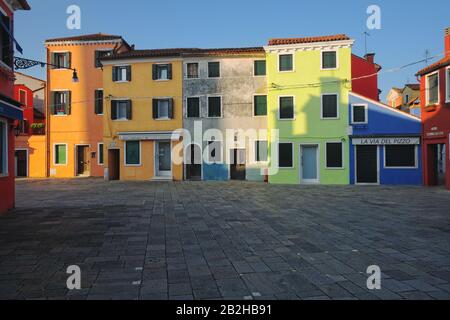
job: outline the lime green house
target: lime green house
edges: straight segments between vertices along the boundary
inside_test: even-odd
[[[345,35],[302,38],[272,39],[265,48],[266,54],[268,89],[268,132],[278,129],[278,141],[272,137],[270,143],[271,164],[279,169],[269,173],[269,183],[296,184],[349,184],[349,134],[348,95],[351,90],[351,76],[352,46],[354,41]]]

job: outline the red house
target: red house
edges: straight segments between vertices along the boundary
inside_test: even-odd
[[[352,67],[352,91],[370,99],[377,101],[379,101],[378,77],[377,73],[381,70],[381,66],[375,63],[374,58],[375,54],[371,53],[365,55],[364,58],[356,55],[352,53],[352,61],[351,59]]]
[[[420,77],[421,89],[421,102],[423,127],[424,182],[426,186],[445,185],[450,190],[450,154],[449,149],[450,145],[449,141],[450,137],[450,27],[445,30],[445,50],[443,58],[435,63],[419,71],[416,76]]]
[[[13,23],[14,11],[19,10],[31,10],[26,0],[0,0],[0,214],[14,207],[15,201],[14,146],[14,121],[22,119],[22,113],[21,104],[14,99],[14,71],[13,65],[14,49],[17,44],[13,36]]]

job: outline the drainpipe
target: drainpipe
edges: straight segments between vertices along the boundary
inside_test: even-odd
[[[49,178],[50,176],[50,109],[48,103],[48,102],[52,100],[49,99],[50,95],[50,84],[49,67],[47,64],[46,69],[46,87],[44,101],[45,105],[45,109],[46,137],[45,136],[46,143],[46,177]],[[46,50],[47,52],[47,61],[50,61],[50,55],[48,47]]]

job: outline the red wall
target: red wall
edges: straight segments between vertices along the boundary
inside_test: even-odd
[[[34,123],[34,119],[33,98],[33,91],[24,85],[20,84],[18,85],[14,85],[14,96],[15,100],[20,101],[20,97],[19,92],[20,90],[24,90],[26,93],[26,105],[23,105],[23,118],[27,120],[28,120],[29,125],[33,124]],[[31,135],[31,128],[30,126],[29,130],[28,134]]]
[[[378,80],[378,74],[373,76],[352,81],[352,91],[373,100],[379,101]],[[376,64],[356,55],[352,54],[352,79],[375,74],[378,72],[377,66]]]

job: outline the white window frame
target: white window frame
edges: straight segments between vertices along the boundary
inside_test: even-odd
[[[266,140],[258,139],[260,140],[256,139],[258,140],[254,140],[254,163],[259,164],[268,164],[269,162],[269,142],[266,138]],[[258,151],[257,144],[260,142],[266,142],[267,144],[267,156],[266,154],[267,160],[263,161],[259,160],[258,162],[257,158],[258,160]]]
[[[294,149],[294,143],[292,142],[279,141],[277,145],[278,159],[278,169],[283,170],[287,170],[296,168],[295,167],[294,160],[295,162]],[[292,166],[290,167],[280,167],[280,158],[279,145],[281,144],[291,144],[292,156]]]
[[[187,98],[186,96],[185,103],[186,107],[185,112],[185,119],[198,119],[202,118],[202,114],[201,101],[201,96],[188,96]],[[199,100],[199,117],[189,117],[188,114],[188,99],[192,99],[190,98],[198,98]],[[192,77],[191,79],[193,79]]]
[[[282,95],[278,96],[278,120],[281,121],[291,121],[296,120],[296,99],[295,95]],[[288,98],[292,97],[293,99],[293,118],[285,119],[287,118],[282,118],[280,117],[281,105],[281,98]]]
[[[28,103],[28,96],[27,91],[23,89],[19,89],[18,91],[19,95],[19,101],[20,103],[20,98],[21,92],[24,92],[25,94],[25,99],[24,106],[26,107]]]
[[[208,61],[206,65],[207,71],[207,78],[210,79],[220,79],[222,76],[222,65],[221,61],[215,60],[213,61]],[[219,77],[210,77],[209,74],[209,63],[219,63]]]
[[[141,167],[142,165],[142,141],[140,140],[131,140],[129,141],[125,141],[124,144],[124,166],[127,167]],[[128,142],[135,142],[138,141],[139,143],[139,164],[127,164],[127,150],[126,152]]]
[[[426,106],[434,106],[439,104],[440,100],[440,79],[439,70],[437,71],[426,75],[425,79],[425,83],[426,91],[425,89],[426,95]],[[428,80],[430,76],[435,75],[433,74],[437,74],[437,78],[438,82],[437,86],[437,90],[438,96],[437,94],[438,99],[436,103],[430,103],[429,100],[429,82]]]
[[[96,101],[94,101],[94,114],[98,116],[103,116],[105,111],[105,103],[104,105],[105,100],[104,93],[104,89],[102,88],[98,88],[94,90],[97,91],[103,91],[103,112],[100,114],[95,114],[95,105]],[[95,96],[95,93],[94,94]]]
[[[193,61],[191,62],[185,62],[184,66],[185,74],[184,79],[187,80],[195,80],[200,79],[200,70],[201,70],[200,66],[201,66],[200,62]],[[197,64],[198,68],[198,76],[195,78],[189,78],[188,75],[188,64]]]
[[[415,166],[408,166],[410,167],[405,166],[395,167],[388,167],[386,164],[386,145],[384,145],[383,148],[383,155],[384,159],[383,164],[384,169],[388,169],[386,170],[393,169],[418,169],[418,145],[414,145],[415,151]]]
[[[253,62],[253,77],[259,78],[263,77],[267,77],[267,60],[265,59],[254,59]],[[255,63],[258,61],[264,61],[266,64],[266,74],[264,75],[256,75],[255,72],[256,74]]]
[[[446,103],[450,103],[450,67],[448,67],[445,69],[446,75]]]
[[[334,49],[328,50],[323,49],[325,50],[321,50],[320,59],[320,68],[322,71],[333,70],[338,70],[339,68],[339,63],[338,50]],[[326,52],[335,52],[336,54],[336,67],[334,68],[323,68],[323,54]]]
[[[213,119],[220,119],[224,117],[223,110],[223,97],[220,95],[207,95],[207,110],[206,118]],[[220,102],[221,116],[219,117],[210,117],[209,114],[209,98],[213,98],[214,97],[218,97],[220,98]]]
[[[113,65],[113,68],[129,67],[130,67],[131,70],[132,68],[133,67],[129,64],[126,64],[122,65]],[[113,81],[113,83],[128,83],[132,81],[127,80],[116,80],[118,81]],[[132,74],[132,69],[131,72]]]
[[[278,53],[277,58],[277,62],[278,66],[277,69],[279,73],[290,73],[295,72],[296,68],[295,67],[295,53]],[[292,70],[281,71],[280,68],[280,56],[284,56],[285,55],[291,55],[292,57]]]
[[[103,144],[102,142],[97,144],[97,164],[100,166],[104,166],[104,154],[105,156],[104,142]],[[103,150],[103,161],[101,164],[100,159],[100,149],[104,149]],[[101,145],[101,148],[100,147]]]
[[[321,103],[320,119],[323,120],[339,120],[340,118],[340,101],[339,94],[337,93],[323,93],[322,95],[321,93],[320,105]],[[337,116],[335,117],[324,117],[323,112],[323,97],[330,95],[336,95],[337,99],[337,106],[336,104],[337,110]]]
[[[67,166],[68,164],[68,144],[66,143],[54,143],[53,146],[53,165],[56,166]],[[60,146],[63,145],[67,148],[65,148],[66,152],[66,159],[64,164],[57,164],[56,161],[56,146]]]
[[[3,150],[0,150],[0,156],[5,158],[4,159],[3,168],[4,173],[0,173],[0,177],[8,177],[9,175],[9,169],[8,152],[9,148],[8,144],[9,136],[9,131],[8,122],[6,119],[0,118],[0,122],[3,124],[4,130],[4,135],[5,139],[4,143]]]
[[[345,163],[344,165],[345,157],[345,150],[344,143],[341,141],[337,141],[326,141],[325,144],[325,168],[328,170],[341,170],[345,169]],[[327,148],[328,144],[336,144],[339,143],[341,144],[342,161],[342,166],[340,167],[328,167]]]
[[[360,103],[354,103],[356,104],[351,104],[351,124],[360,125],[364,124],[368,124],[368,117],[369,113],[368,112],[368,104]],[[363,122],[358,122],[354,121],[354,107],[356,107],[357,106],[364,106],[365,110],[365,121]]]
[[[253,117],[257,118],[261,118],[269,116],[268,115],[269,108],[268,107],[268,95],[266,94],[253,94],[252,105],[252,109],[253,109],[252,113]],[[255,112],[255,97],[257,97],[258,96],[264,96],[266,97],[267,105],[266,115],[256,115]],[[294,108],[295,110],[295,107]]]

